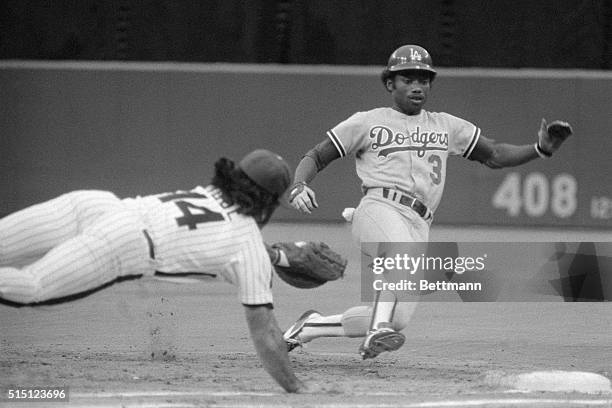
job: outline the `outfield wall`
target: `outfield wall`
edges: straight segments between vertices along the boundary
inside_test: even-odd
[[[323,138],[325,131],[354,112],[391,103],[378,78],[380,67],[350,67],[196,64],[32,62],[0,61],[0,195],[0,215],[73,189],[96,188],[112,190],[124,196],[187,188],[209,181],[214,160],[220,156],[238,158],[253,148],[265,147],[280,153],[295,167],[303,153]],[[541,117],[571,121],[576,134],[553,159],[537,161],[516,169],[492,170],[460,158],[449,159],[445,195],[436,216],[436,223],[539,226],[612,227],[612,160],[612,73],[593,71],[440,69],[428,106],[430,110],[445,111],[476,123],[489,138],[516,143],[534,143]],[[342,208],[356,205],[361,194],[351,158],[332,163],[313,183],[321,207],[310,217],[282,208],[276,216],[277,220],[339,221]]]

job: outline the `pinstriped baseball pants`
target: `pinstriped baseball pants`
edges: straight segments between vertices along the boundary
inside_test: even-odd
[[[153,274],[148,244],[143,234],[144,225],[138,213],[125,207],[119,198],[111,193],[102,191],[75,191],[19,211],[0,220],[0,298],[19,303],[34,303],[71,295],[95,288],[126,274]]]

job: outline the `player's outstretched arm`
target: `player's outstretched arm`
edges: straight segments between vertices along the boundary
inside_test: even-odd
[[[296,209],[304,213],[310,214],[314,208],[318,207],[314,190],[308,185],[318,173],[334,160],[340,157],[340,155],[330,139],[326,138],[303,156],[295,171],[294,183],[290,189],[289,202]]]
[[[533,145],[515,145],[504,143],[499,143],[481,135],[476,146],[468,159],[477,161],[491,168],[496,169],[521,165],[539,157]]]
[[[308,388],[295,375],[291,369],[286,344],[282,337],[282,333],[275,318],[272,308],[266,305],[257,306],[245,305],[246,318],[250,332],[253,341],[258,355],[265,369],[277,382],[282,387],[288,392],[295,393],[306,392]]]
[[[491,139],[481,136],[469,158],[480,162],[491,168],[500,168],[518,166],[538,158],[547,158],[552,157],[553,153],[560,148],[561,144],[572,134],[572,128],[567,122],[555,121],[548,125],[543,118],[538,133],[538,141],[534,144],[520,145],[516,145],[504,143],[498,143]]]

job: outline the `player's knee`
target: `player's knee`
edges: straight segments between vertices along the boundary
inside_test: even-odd
[[[28,286],[25,289],[23,295],[22,303],[28,304],[41,302],[47,299],[47,295],[45,288],[42,284],[40,278],[33,277],[30,281]]]
[[[410,321],[416,307],[417,303],[413,302],[409,302],[399,302],[394,312],[392,320],[392,328],[397,331],[400,331],[408,327]]]
[[[405,319],[401,317],[395,317],[392,322],[392,328],[397,331],[401,331],[407,327],[409,322],[409,319]]]
[[[32,279],[26,282],[20,282],[19,285],[0,285],[0,297],[4,300],[21,305],[27,305],[37,303],[46,300],[45,297],[46,294],[39,280],[37,279]]]
[[[361,337],[366,335],[368,331],[371,318],[371,307],[365,306],[359,306],[348,309],[342,316],[341,323],[347,337]]]

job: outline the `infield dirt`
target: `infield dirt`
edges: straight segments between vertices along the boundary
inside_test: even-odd
[[[119,284],[76,302],[37,309],[0,307],[0,387],[70,386],[71,405],[144,405],[183,404],[187,406],[304,406],[399,405],[424,401],[458,401],[477,398],[510,398],[509,390],[486,383],[485,378],[492,373],[514,374],[539,370],[589,371],[612,378],[612,311],[609,303],[420,303],[406,335],[406,344],[397,352],[383,354],[374,360],[362,361],[357,353],[360,339],[319,339],[290,354],[293,365],[299,378],[318,384],[326,391],[323,395],[285,395],[264,371],[254,352],[235,289],[230,285],[213,281],[191,284],[139,280]],[[337,313],[359,303],[360,283],[357,266],[352,271],[350,267],[346,277],[315,290],[297,290],[277,279],[274,284],[275,312],[281,327],[286,327],[305,310],[313,308],[325,313]],[[349,265],[359,263],[358,250],[350,241],[345,227],[272,226],[264,234],[268,240],[307,239],[324,240],[339,251],[349,255]],[[534,397],[572,399],[572,394],[539,393]],[[612,398],[608,395],[577,395],[581,399]]]

